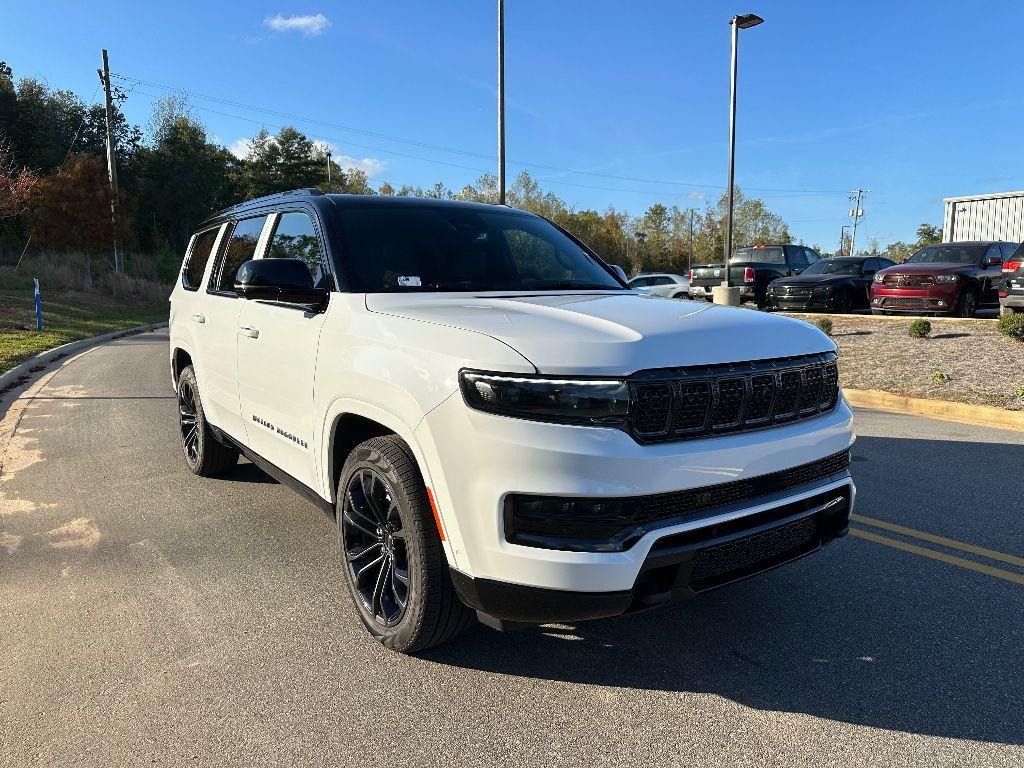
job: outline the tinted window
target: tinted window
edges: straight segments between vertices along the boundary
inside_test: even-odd
[[[859,275],[861,264],[861,259],[839,258],[833,258],[831,259],[821,259],[812,264],[804,270],[803,274],[842,275]]]
[[[190,290],[195,290],[199,288],[209,259],[220,228],[218,227],[198,234],[194,237],[187,261],[183,270],[182,279],[184,287]]]
[[[1016,249],[1011,255],[1011,259],[1015,261],[1020,261],[1024,260],[1024,242],[1020,246],[1016,247]]]
[[[307,214],[299,212],[288,212],[280,216],[266,254],[265,258],[284,258],[299,259],[305,262],[310,270],[315,287],[329,288],[329,276],[325,266],[319,240],[312,220]]]
[[[1018,248],[1017,244],[1013,243],[1003,243],[1001,245],[1002,255],[1004,262],[1010,260],[1011,257]]]
[[[895,266],[896,262],[886,258],[876,258],[877,264],[877,270],[881,270],[893,266]]]
[[[219,277],[217,284],[217,290],[227,292],[234,292],[234,281],[237,270],[245,262],[254,258],[259,238],[267,216],[254,217],[237,222],[225,249]]]
[[[804,248],[792,246],[789,249],[789,260],[790,266],[794,269],[802,269],[807,266],[807,261]]]
[[[979,245],[939,244],[922,248],[907,259],[906,263],[944,263],[977,264],[985,250],[985,246]]]
[[[988,248],[985,254],[986,259],[991,258],[998,259],[1001,264],[1002,260],[1002,254],[1001,249],[999,244],[991,244]]]
[[[673,279],[667,276],[661,276],[654,279],[653,285],[660,286],[669,285],[674,283]]]
[[[370,205],[340,209],[337,214],[345,243],[344,260],[354,292],[521,290],[623,289],[616,279],[587,251],[548,222],[537,217],[517,213],[456,207],[426,206],[395,207]]]
[[[804,249],[807,260],[809,264],[813,264],[821,259],[821,256],[816,252],[812,249],[806,248]]]
[[[735,249],[730,263],[754,263],[785,264],[786,262],[782,247],[776,246],[772,247],[752,247]]]
[[[635,288],[647,287],[651,285],[653,278],[645,277],[639,277],[641,278],[636,278],[630,281],[630,285]]]

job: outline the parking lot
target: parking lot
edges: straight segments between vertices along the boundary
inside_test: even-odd
[[[1024,434],[868,411],[858,411],[853,473],[860,492],[852,535],[795,564],[660,611],[614,620],[501,634],[481,628],[415,659],[388,652],[367,636],[352,609],[340,575],[335,532],[318,511],[247,463],[219,482],[201,481],[184,469],[166,363],[165,332],[125,338],[71,360],[0,402],[0,605],[0,765],[136,765],[142,763],[385,765],[1021,765],[1024,761],[1024,629],[1024,528],[1020,524]]]

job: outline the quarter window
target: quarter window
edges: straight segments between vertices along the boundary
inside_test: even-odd
[[[217,290],[221,292],[233,293],[235,276],[239,267],[245,262],[254,258],[260,235],[267,217],[262,216],[239,221],[235,226],[224,252],[223,262],[217,284]]]
[[[314,287],[329,288],[329,276],[324,264],[320,243],[312,220],[307,214],[298,212],[281,213],[265,258],[281,258],[300,259],[306,263],[313,278]]]
[[[192,243],[182,275],[183,286],[189,290],[195,290],[199,288],[220,229],[219,227],[199,233],[194,236]]]

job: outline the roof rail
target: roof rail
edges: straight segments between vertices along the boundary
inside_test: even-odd
[[[268,195],[244,201],[235,207],[246,206],[257,203],[269,202],[281,198],[297,196],[318,196],[324,194],[319,188],[299,188]]]

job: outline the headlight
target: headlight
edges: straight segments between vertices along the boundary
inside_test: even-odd
[[[878,283],[882,283],[884,280],[884,275],[880,273],[876,272],[873,278],[873,282]]]
[[[624,422],[629,412],[629,387],[624,381],[611,379],[576,379],[500,374],[463,370],[460,374],[460,385],[467,404],[478,410],[536,420],[600,426],[618,426]]]
[[[954,283],[959,280],[959,276],[955,274],[941,274],[933,276],[936,283]]]

